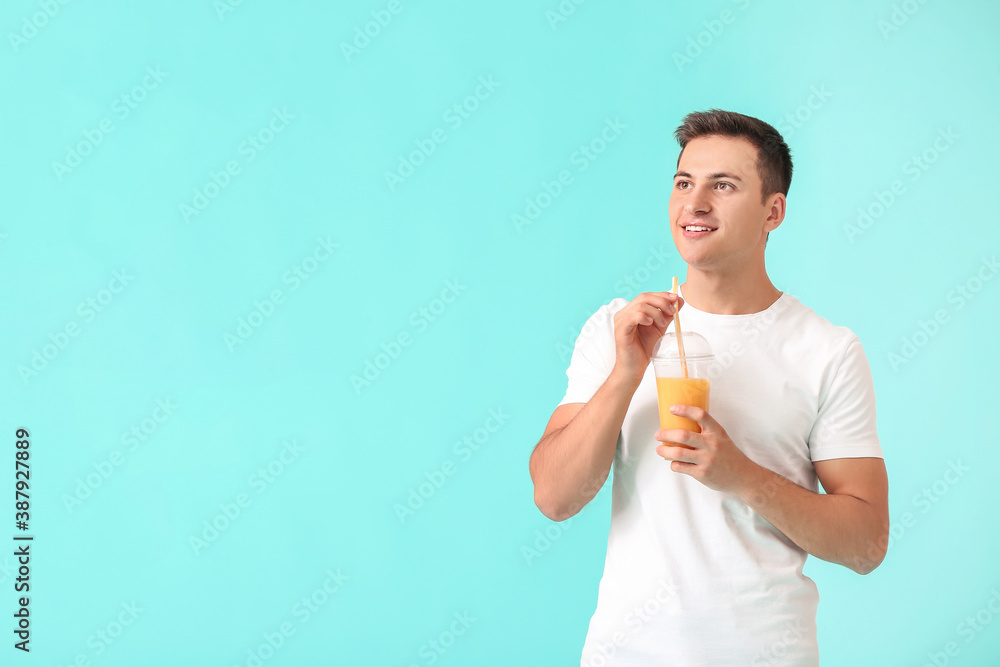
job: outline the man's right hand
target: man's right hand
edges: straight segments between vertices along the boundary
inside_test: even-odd
[[[619,374],[623,379],[638,384],[649,364],[653,347],[662,336],[673,319],[675,312],[683,306],[683,299],[670,292],[647,292],[639,295],[613,316],[616,350],[616,361],[613,373]]]
[[[529,468],[535,491],[535,503],[546,516],[555,521],[562,521],[574,515],[593,498],[606,480],[612,467],[623,422],[633,395],[649,363],[653,347],[666,330],[683,301],[671,292],[642,293],[616,314],[613,319],[617,361],[611,374],[587,403],[568,403],[557,407],[529,461]]]

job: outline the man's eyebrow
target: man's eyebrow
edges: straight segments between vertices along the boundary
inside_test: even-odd
[[[741,178],[733,174],[730,174],[723,172],[711,174],[708,178],[708,180],[728,179],[743,182]],[[674,175],[674,179],[679,177],[692,178],[691,173],[679,171]]]

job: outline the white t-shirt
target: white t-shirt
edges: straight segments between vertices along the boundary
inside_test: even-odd
[[[801,573],[807,554],[737,497],[709,489],[691,477],[670,470],[670,464],[655,453],[659,422],[654,374],[650,365],[632,399],[619,436],[613,469],[612,514],[605,566],[580,665],[596,667],[652,666],[699,667],[785,665],[818,666],[815,617],[819,597],[813,581]],[[709,342],[716,357],[711,373],[709,412],[750,459],[811,491],[819,491],[813,462],[836,458],[883,457],[876,432],[875,399],[870,369],[858,338],[847,328],[832,325],[787,293],[768,308],[754,314],[724,315],[702,312],[687,304],[680,310],[682,331],[697,331]],[[560,404],[587,402],[607,379],[616,361],[612,316],[629,302],[618,297],[599,309],[588,321],[577,340],[568,371],[568,390]]]

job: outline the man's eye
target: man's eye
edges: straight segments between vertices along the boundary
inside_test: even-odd
[[[733,188],[732,184],[723,182],[717,183],[717,187],[722,187],[730,189],[734,189]]]
[[[679,189],[686,189],[689,184],[687,181],[681,181],[677,182],[676,187]]]

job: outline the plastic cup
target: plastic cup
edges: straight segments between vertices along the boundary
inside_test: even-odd
[[[708,375],[709,368],[714,359],[710,345],[702,336],[692,331],[684,331],[683,336],[687,378],[684,374],[675,333],[671,332],[664,335],[654,347],[651,361],[654,367],[661,430],[680,429],[701,433],[701,429],[697,422],[672,414],[669,409],[676,404],[694,405],[708,411],[711,381]],[[668,443],[672,445],[686,447],[680,443]]]

